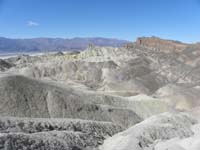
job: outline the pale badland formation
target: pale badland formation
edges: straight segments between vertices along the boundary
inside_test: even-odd
[[[200,144],[199,120],[200,116],[200,43],[188,44],[171,40],[165,40],[155,37],[141,37],[135,42],[127,44],[121,47],[101,47],[91,45],[83,51],[78,52],[74,52],[47,54],[36,56],[23,55],[0,60],[0,139],[0,149],[5,150],[98,150],[200,150]]]

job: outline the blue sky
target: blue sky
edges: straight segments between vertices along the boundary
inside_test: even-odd
[[[0,36],[15,38],[51,37],[60,37],[64,38],[81,37],[105,37],[123,39],[134,41],[136,37],[143,36],[157,36],[164,38],[173,39],[188,42],[193,42],[200,41],[200,0],[0,0]]]

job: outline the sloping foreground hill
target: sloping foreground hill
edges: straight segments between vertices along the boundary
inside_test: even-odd
[[[167,111],[168,105],[164,102],[156,103],[157,100],[153,100],[149,99],[148,101],[134,100],[130,100],[126,98],[112,96],[86,91],[82,91],[61,85],[57,83],[48,81],[42,81],[18,75],[0,74],[0,115],[1,113],[0,122],[0,149],[28,149],[32,150],[39,149],[46,149],[53,150],[57,149],[62,150],[86,150],[97,149],[98,146],[103,144],[103,141],[107,138],[125,129],[126,128],[142,121],[147,114],[151,115]],[[79,119],[85,119],[83,120],[77,120]],[[159,109],[155,111],[158,107]],[[8,116],[13,116],[14,118]]]
[[[60,85],[56,82],[44,81],[37,80],[22,76],[16,75],[2,75],[0,78],[0,99],[1,105],[0,112],[1,116],[33,117],[56,118],[77,118],[91,120],[106,121],[110,121],[121,125],[127,127],[139,122],[145,118],[160,113],[168,111],[170,109],[168,104],[165,102],[157,99],[149,98],[142,100],[144,98],[125,98],[117,96],[105,95],[101,93],[88,91],[84,90],[79,90],[71,88],[66,85]]]
[[[108,121],[114,122],[125,126],[129,126],[141,121],[141,117],[140,117],[133,111],[128,109],[106,105],[93,103],[89,100],[87,100],[87,96],[71,88],[63,88],[47,83],[21,76],[10,75],[6,76],[0,77],[0,103],[1,101],[0,112],[1,116],[31,117],[48,118],[77,118],[89,120]],[[88,97],[94,98],[95,100],[95,95],[89,95]]]
[[[154,148],[156,149],[154,150],[166,150],[164,149],[173,150],[199,150],[200,148],[200,134],[199,132],[200,124],[193,125],[191,129],[194,134],[194,135],[187,138],[175,138],[164,141],[159,142],[155,144]]]
[[[105,141],[103,147],[102,145],[101,150],[155,150],[155,146],[157,143],[175,138],[181,138],[179,139],[187,138],[193,136],[194,132],[190,128],[198,122],[194,118],[187,114],[183,113],[173,112],[175,113],[166,113],[159,115],[151,117],[140,123],[130,128],[125,131],[113,136]],[[167,145],[169,146],[174,150],[180,150],[180,148],[174,147],[173,146],[173,145]],[[166,148],[165,150],[169,148],[165,147]]]

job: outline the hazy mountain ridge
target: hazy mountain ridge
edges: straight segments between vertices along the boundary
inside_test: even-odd
[[[128,41],[115,39],[107,38],[96,37],[92,38],[74,38],[70,39],[58,38],[42,38],[22,39],[13,39],[2,37],[0,37],[0,52],[20,52],[18,51],[24,52],[43,51],[58,51],[77,50],[82,50],[86,48],[89,44],[92,44],[98,46],[105,46],[120,47],[128,43]]]

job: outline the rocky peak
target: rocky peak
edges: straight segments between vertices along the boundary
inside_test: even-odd
[[[136,42],[135,42],[136,44],[144,46],[152,49],[166,52],[170,52],[174,51],[175,52],[179,52],[185,49],[189,44],[183,43],[178,41],[168,40],[161,39],[157,37],[153,37],[155,36],[151,37],[142,37],[138,38]]]

